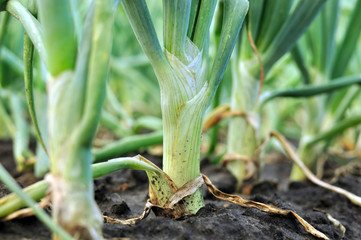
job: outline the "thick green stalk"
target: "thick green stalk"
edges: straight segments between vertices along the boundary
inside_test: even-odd
[[[71,9],[71,0],[62,0],[61,2],[44,0],[37,0],[39,11],[39,17],[43,27],[43,31],[44,41],[47,52],[47,66],[50,73],[55,76],[66,70],[73,69],[75,65],[76,53],[76,36],[74,22]]]
[[[82,43],[77,54],[74,25],[70,9],[70,1],[64,1],[60,8],[58,2],[38,0],[40,20],[44,29],[44,36],[48,53],[48,69],[51,75],[48,85],[48,109],[50,157],[51,165],[51,174],[48,178],[53,190],[53,218],[72,235],[77,235],[84,239],[97,239],[101,238],[102,217],[93,197],[93,191],[92,174],[90,165],[92,160],[91,146],[98,124],[102,107],[105,97],[109,58],[111,48],[113,19],[117,1],[108,2],[100,1],[95,1],[89,10],[82,36]]]
[[[161,91],[163,124],[164,137],[163,142],[163,162],[164,172],[168,174],[178,188],[200,175],[200,149],[202,122],[206,108],[211,102],[213,98],[226,67],[244,18],[248,8],[248,1],[238,0],[227,0],[225,6],[225,19],[222,30],[220,43],[208,82],[208,65],[206,57],[208,53],[205,43],[208,39],[209,25],[213,16],[214,7],[212,2],[201,3],[200,10],[198,10],[199,5],[194,3],[190,6],[198,8],[190,11],[192,17],[190,25],[188,18],[183,18],[172,19],[178,23],[172,26],[166,23],[169,33],[165,33],[167,45],[163,54],[159,53],[159,44],[144,1],[138,1],[124,0],[123,5],[134,31],[141,46],[149,58],[159,82]],[[188,212],[194,214],[204,205],[200,189],[193,194],[183,200]],[[176,34],[182,34],[183,44],[185,48],[186,57],[174,55],[176,51],[171,47],[172,43],[167,42],[171,40],[179,43],[179,39],[174,39],[174,32],[179,28],[183,30]],[[188,33],[182,28],[188,24],[195,28],[191,32],[193,42],[183,36]],[[183,9],[171,8],[179,12],[170,14],[168,11],[165,16],[187,15]],[[193,15],[196,11],[198,15],[193,24]],[[213,9],[213,11],[202,10],[203,4],[205,9]],[[145,33],[144,26],[150,26]],[[171,7],[165,10],[170,11]]]
[[[200,175],[200,146],[202,123],[206,105],[204,97],[204,89],[196,95],[195,87],[181,84],[194,83],[195,80],[186,67],[176,58],[169,54],[168,59],[173,68],[171,74],[165,74],[157,77],[160,78],[167,77],[169,83],[168,88],[161,87],[162,101],[163,133],[164,131],[163,148],[163,166],[164,172],[168,174],[179,188],[187,182]],[[187,198],[188,202],[192,202],[190,211],[194,214],[199,210],[199,208],[204,206],[203,200],[201,195],[201,191],[198,190],[195,194]]]
[[[68,109],[64,109],[62,103],[66,98],[67,86],[62,86],[62,82],[68,85],[73,79],[73,75],[69,73],[60,75],[62,78],[56,78],[56,84],[50,88],[48,102],[49,113],[48,117],[49,121],[49,133],[51,172],[52,176],[49,180],[51,184],[53,191],[52,199],[53,203],[53,218],[72,235],[78,234],[84,238],[97,239],[100,235],[102,222],[100,213],[93,199],[93,185],[91,181],[91,172],[90,168],[91,160],[91,149],[83,144],[74,136],[74,132],[65,125],[70,118],[65,118],[72,112],[61,112],[65,110],[71,111]],[[65,132],[59,132],[62,130],[68,130]]]
[[[185,89],[188,96],[178,96],[181,102],[183,97],[188,101],[178,103],[172,99],[174,95],[169,96],[172,91],[166,89],[162,89],[162,99],[165,99],[162,105],[164,136],[164,171],[173,179],[177,186],[184,184],[199,175],[199,160],[200,142],[202,123],[206,107],[210,104],[213,99],[219,84],[222,78],[242,24],[243,20],[248,8],[248,1],[226,1],[224,11],[224,21],[221,33],[220,42],[214,62],[211,71],[212,73],[209,78],[209,85],[205,84],[205,86],[196,93],[192,91],[192,87],[188,85]],[[192,80],[192,76],[187,76],[186,70],[182,70],[182,66],[174,59],[167,56],[169,61],[180,80],[185,77],[188,83],[202,81],[202,72]],[[197,195],[201,192],[198,191],[185,201],[198,202],[200,206],[194,205],[195,213],[202,204]],[[176,89],[184,89],[183,86],[176,86],[180,82],[175,82]],[[168,102],[176,103],[172,106]],[[189,48],[194,46],[190,44]]]
[[[239,111],[240,110],[246,112],[250,118],[258,118],[258,114],[254,112],[256,104],[257,98],[258,81],[248,70],[244,63],[238,61],[238,59],[234,59],[232,63],[232,87],[231,110]],[[258,146],[257,129],[248,122],[245,118],[239,117],[233,117],[230,122],[229,126],[227,143],[227,152],[231,154],[239,154],[251,159],[254,157],[255,151]],[[242,159],[234,162],[229,163],[228,168],[237,179],[237,189],[240,190],[241,185],[246,173],[245,165]],[[254,121],[258,121],[258,119],[254,119]]]
[[[161,90],[162,102],[163,126],[164,137],[163,142],[164,155],[163,158],[164,171],[168,174],[178,187],[180,187],[187,182],[192,179],[199,176],[199,163],[200,139],[204,106],[203,109],[198,109],[196,118],[192,120],[194,113],[190,112],[193,106],[200,105],[186,103],[196,95],[196,88],[194,80],[195,75],[190,72],[187,65],[196,58],[195,69],[191,69],[197,73],[199,79],[200,65],[201,58],[197,47],[189,41],[184,42],[189,56],[185,59],[180,60],[174,55],[165,50],[166,58],[161,50],[148,10],[144,1],[123,0],[122,3],[135,34],[141,46],[148,57],[156,73]],[[190,207],[189,212],[195,213],[204,205],[200,190],[197,193],[189,197]],[[188,128],[191,124],[195,129]],[[145,31],[144,26],[149,26]],[[184,19],[176,19],[181,22]],[[182,61],[186,60],[185,64]]]
[[[191,0],[163,0],[164,18],[164,47],[171,53],[176,56],[183,61],[186,61],[186,51],[185,49],[189,19],[191,7]],[[183,21],[179,21],[180,18]]]
[[[14,155],[18,170],[21,171],[28,167],[30,158],[32,155],[29,149],[30,131],[29,126],[24,116],[26,109],[25,105],[23,101],[20,96],[14,94],[10,96],[10,105],[12,117],[15,124],[16,131],[13,139],[14,141]]]

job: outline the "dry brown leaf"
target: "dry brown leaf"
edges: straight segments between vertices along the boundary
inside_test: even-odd
[[[202,176],[200,176],[191,180],[185,184],[180,188],[170,197],[165,206],[167,208],[173,208],[175,204],[176,204],[184,198],[191,195],[196,192],[198,188],[199,188],[204,184]]]
[[[203,124],[202,131],[203,133],[210,129],[212,127],[224,119],[230,116],[239,116],[245,118],[249,123],[248,114],[242,111],[230,110],[230,106],[228,105],[222,105],[220,106],[219,106],[206,118]]]
[[[245,199],[241,197],[236,195],[228,194],[224,193],[216,188],[211,182],[208,177],[202,174],[203,179],[205,184],[207,185],[208,189],[216,198],[230,202],[239,205],[243,207],[250,207],[255,208],[264,212],[275,214],[286,215],[291,215],[297,219],[302,225],[306,231],[315,236],[322,239],[329,239],[326,235],[316,229],[301,217],[292,211],[290,210],[285,210],[269,205]]]
[[[246,173],[244,177],[244,180],[249,179],[257,175],[258,170],[259,166],[258,165],[258,161],[244,155],[233,153],[228,153],[223,157],[221,162],[223,166],[227,166],[229,162],[236,161],[243,161],[245,165],[246,171]]]
[[[120,223],[124,225],[133,225],[147,217],[152,209],[154,212],[166,217],[177,218],[179,209],[176,205],[177,203],[186,197],[194,193],[197,189],[201,187],[203,183],[203,179],[202,176],[196,177],[198,178],[193,179],[185,184],[180,188],[173,193],[164,206],[160,206],[152,203],[152,198],[148,199],[144,209],[142,213],[139,217],[126,220],[122,220],[105,216],[103,216],[105,222],[110,223]]]
[[[342,239],[343,239],[345,235],[346,229],[340,222],[327,212],[323,210],[319,209],[313,209],[315,210],[325,214],[326,216],[329,220],[334,226],[338,227],[342,234]]]
[[[216,107],[204,121],[203,123],[202,132],[206,132],[206,131],[217,123],[222,120],[221,117],[221,115],[230,110],[230,106],[228,105],[221,105],[217,107]]]
[[[125,220],[115,219],[117,218],[112,218],[107,216],[103,216],[104,222],[107,223],[120,223],[124,225],[133,225],[147,217],[149,214],[153,205],[151,204],[149,198],[142,213],[139,217]]]
[[[342,195],[349,199],[352,203],[356,205],[361,206],[361,197],[358,196],[354,194],[339,187],[334,186],[319,179],[309,170],[295,152],[291,146],[284,137],[280,134],[276,132],[271,132],[269,136],[274,137],[279,140],[279,141],[290,158],[292,160],[296,163],[305,174],[308,179],[315,184],[329,190],[333,191]]]
[[[170,198],[167,203],[167,207],[164,207],[157,205],[152,204],[149,198],[147,202],[143,212],[139,217],[131,219],[126,220],[122,220],[116,219],[110,217],[104,216],[104,222],[119,223],[126,225],[133,225],[140,221],[149,215],[150,211],[155,208],[158,211],[164,211],[168,213],[174,210],[174,205],[184,198],[192,194],[204,183],[207,185],[209,191],[217,198],[223,200],[245,207],[249,207],[256,208],[264,212],[275,214],[286,215],[291,215],[299,221],[306,231],[315,236],[322,239],[328,239],[328,237],[316,229],[301,217],[292,211],[290,210],[285,210],[269,205],[245,199],[239,196],[224,193],[217,189],[211,182],[208,177],[202,174],[202,175],[188,182],[176,191]]]
[[[133,187],[133,186],[127,183],[123,183],[125,184],[122,184],[119,186],[114,187],[113,190],[116,191],[124,191]]]
[[[167,210],[168,212],[172,210],[172,209],[167,208],[153,204],[151,202],[149,198],[146,203],[145,207],[143,211],[139,217],[129,219],[125,220],[115,219],[117,218],[112,218],[108,216],[103,216],[104,222],[109,223],[119,223],[125,225],[133,225],[137,223],[147,217],[152,209],[156,208],[159,209]]]

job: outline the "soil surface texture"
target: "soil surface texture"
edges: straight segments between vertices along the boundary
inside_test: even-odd
[[[104,239],[208,239],[248,239],[252,240],[271,239],[290,239],[294,240],[309,239],[317,239],[305,231],[300,223],[290,216],[282,216],[265,213],[255,209],[241,207],[227,202],[215,199],[204,186],[203,190],[206,206],[195,215],[176,220],[156,216],[152,213],[144,220],[132,226],[110,223],[105,223],[103,229]],[[316,186],[308,182],[293,182],[288,185],[288,191],[284,190],[285,182],[278,183],[280,174],[273,174],[274,166],[265,168],[267,172],[264,176],[268,180],[257,184],[247,198],[253,200],[291,210],[297,213],[317,229],[324,233],[331,239],[361,239],[361,207],[355,206],[344,197]],[[125,219],[136,217],[140,215],[148,197],[148,181],[145,172],[130,170],[122,170],[110,175],[94,180],[95,186],[95,198],[103,214],[114,218]],[[51,239],[51,232],[40,222],[34,216],[0,223],[0,239],[4,240],[31,239],[38,240]],[[206,161],[202,162],[201,171],[210,178],[214,185],[226,193],[234,193],[235,180],[224,167],[211,165]],[[34,181],[30,173],[26,178],[15,171],[12,157],[11,142],[0,142],[0,161],[13,175],[22,186],[26,186]],[[361,176],[355,172],[339,178],[334,184],[361,196]],[[346,229],[344,236],[339,227],[334,225],[327,217],[326,212],[339,221]],[[0,182],[0,198],[9,192],[4,185]],[[153,157],[145,156],[159,164],[160,160]],[[284,164],[280,167],[289,171],[289,164]]]

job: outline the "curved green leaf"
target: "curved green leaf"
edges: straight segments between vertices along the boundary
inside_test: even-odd
[[[361,0],[357,0],[356,6],[355,7],[350,18],[349,17],[349,22],[343,39],[341,45],[337,49],[332,67],[331,77],[334,78],[340,77],[346,70],[348,64],[354,52],[361,33]]]
[[[261,106],[267,102],[272,99],[279,97],[289,97],[296,98],[305,97],[309,97],[321,94],[323,94],[338,90],[344,87],[350,86],[354,84],[361,84],[361,75],[356,75],[358,76],[345,77],[337,79],[328,83],[311,86],[310,85],[294,89],[283,90],[270,92],[266,92],[261,95]]]
[[[33,43],[43,61],[47,64],[47,52],[44,41],[42,28],[40,24],[30,12],[19,2],[15,0],[10,0],[7,4],[6,10],[19,20],[22,24]]]
[[[151,146],[157,144],[163,143],[163,135],[162,131],[152,133],[132,136],[127,137],[108,145],[101,149],[97,150],[93,152],[93,163],[104,161],[111,158],[122,156],[123,154],[138,150],[139,148]]]
[[[161,47],[157,36],[155,30],[149,11],[146,4],[145,0],[123,0],[122,5],[130,23],[140,45],[152,64],[153,65],[162,65],[166,64],[166,60]]]
[[[301,0],[303,1],[298,1],[298,3],[291,13],[288,17],[282,28],[276,36],[265,53],[263,59],[263,63],[265,71],[266,72],[272,67],[274,63],[284,55],[289,49],[293,47],[296,42],[299,38],[304,32],[310,24],[321,8],[326,1],[327,0]]]
[[[47,154],[47,149],[42,137],[39,126],[36,113],[34,101],[33,80],[33,56],[34,46],[31,41],[28,35],[25,32],[24,37],[24,51],[23,55],[24,59],[24,77],[25,85],[26,97],[29,111],[32,122],[33,123],[36,135],[39,142]]]
[[[224,20],[221,32],[220,41],[217,51],[215,59],[212,66],[208,89],[208,105],[213,100],[214,96],[228,64],[229,59],[231,55],[238,36],[244,21],[246,15],[248,10],[249,4],[248,0],[226,0],[224,7]]]
[[[361,115],[357,115],[359,116],[353,116],[346,119],[340,122],[335,124],[331,129],[325,132],[319,134],[313,138],[308,141],[307,142],[305,145],[306,147],[310,147],[312,145],[320,141],[327,140],[336,136],[340,134],[345,130],[347,129],[358,125],[361,124]]]
[[[129,157],[112,159],[106,162],[102,163],[93,164],[92,166],[93,178],[96,178],[112,173],[121,169],[130,169],[150,171],[157,172],[162,171],[153,164],[153,163],[139,156],[140,157]],[[12,193],[0,199],[0,218],[5,216],[23,207],[27,206],[27,202],[21,197],[19,197],[16,193]],[[45,196],[49,188],[49,183],[45,180],[43,180],[38,182],[27,187],[23,190],[27,196],[31,198],[34,201],[38,201]],[[4,181],[5,175],[1,174],[0,179]]]

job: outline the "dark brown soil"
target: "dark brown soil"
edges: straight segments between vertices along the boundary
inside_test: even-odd
[[[178,220],[157,217],[152,213],[144,220],[133,226],[126,226],[119,224],[105,223],[103,230],[105,239],[205,239],[258,239],[316,239],[307,233],[298,222],[291,217],[266,214],[255,209],[244,208],[216,199],[203,188],[206,206],[195,215]],[[308,182],[300,182],[290,183],[288,191],[279,191],[275,182],[265,181],[255,186],[249,199],[274,205],[281,208],[293,210],[319,230],[326,234],[330,239],[342,239],[342,234],[338,227],[334,226],[320,210],[328,213],[341,222],[347,230],[343,239],[361,239],[361,208],[352,204],[344,197],[318,187]],[[148,196],[148,188],[146,175],[139,171],[123,170],[95,180],[95,196],[100,208],[105,215],[121,219],[136,217],[141,213]],[[0,223],[0,239],[14,240],[19,239],[51,239],[51,233],[34,216],[29,218]],[[203,163],[202,170],[220,190],[230,193],[234,191],[235,181],[224,168]],[[361,176],[349,175],[338,180],[335,184],[361,196]],[[7,161],[11,160],[11,143],[0,143],[0,162],[7,167],[14,167]],[[0,184],[0,196],[4,196],[8,191]],[[275,179],[278,180],[280,176],[276,175]],[[273,179],[267,175],[267,179]]]

